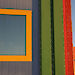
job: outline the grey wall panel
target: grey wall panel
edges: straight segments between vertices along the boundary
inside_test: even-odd
[[[0,62],[0,75],[32,75],[32,62]],[[28,9],[32,10],[32,0],[0,0],[0,8],[9,8],[22,9]]]
[[[33,60],[32,67],[33,65],[32,70],[32,75],[40,75],[40,0],[32,0],[33,3],[32,4],[33,18]]]
[[[30,62],[0,62],[0,75],[32,75],[32,63]]]
[[[0,8],[9,8],[22,9],[30,9],[31,11],[32,7],[32,0],[0,0]]]
[[[8,75],[8,63],[3,64],[5,63],[4,62],[0,64],[1,68],[1,72],[0,70],[1,74],[2,75],[6,75],[4,74]]]

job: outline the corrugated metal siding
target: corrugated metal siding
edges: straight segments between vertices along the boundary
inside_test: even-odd
[[[41,64],[41,75],[52,75],[52,60],[51,55],[52,57],[51,49],[51,45],[52,47],[51,43],[52,39],[51,41],[52,34],[51,36],[51,8],[50,10],[51,6],[51,1],[49,0],[41,0],[41,61],[42,59]]]
[[[73,66],[73,51],[72,38],[72,28],[71,15],[71,0],[63,0],[64,12],[64,28],[65,42],[65,70],[66,68],[65,72],[66,70],[66,75],[74,75]]]
[[[32,62],[0,62],[0,75],[32,75]],[[0,8],[9,8],[22,9],[28,9],[32,10],[32,0],[0,0]]]
[[[0,75],[32,75],[32,71],[31,66],[32,68],[32,63],[30,62],[0,62]]]
[[[65,52],[64,47],[64,32],[63,19],[63,0],[54,0],[54,33],[55,47],[55,75],[65,75],[65,53],[64,50]]]
[[[0,0],[0,8],[9,8],[22,9],[31,9],[32,11],[32,0]]]

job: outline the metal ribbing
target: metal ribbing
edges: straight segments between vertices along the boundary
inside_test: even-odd
[[[74,75],[73,66],[73,51],[72,47],[73,49],[72,42],[72,29],[71,16],[71,0],[63,0],[63,7],[64,13],[63,11],[64,15],[64,34],[65,38],[64,36],[65,42],[65,72],[66,70],[65,74],[68,75]]]
[[[41,69],[41,75],[52,75],[52,60],[51,55],[52,57],[51,50],[51,12],[50,7],[51,9],[50,3],[51,5],[50,0],[41,0],[41,60],[42,58],[41,66],[42,64]]]
[[[0,0],[0,8],[9,8],[22,9],[28,9],[32,10],[32,0]]]
[[[54,3],[53,7],[54,5],[54,40],[55,54],[55,75],[65,75],[65,55],[64,42],[64,31],[63,18],[63,0],[53,0],[53,5]]]
[[[0,62],[0,75],[32,75],[32,62]],[[28,9],[32,10],[32,0],[0,0],[0,10],[1,8],[5,9],[3,8],[8,8],[21,9]],[[36,75],[36,74],[35,73],[35,75]]]

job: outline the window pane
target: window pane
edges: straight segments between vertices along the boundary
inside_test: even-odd
[[[0,54],[2,55],[6,54],[4,55],[24,55],[25,53],[25,16],[11,15],[0,15]]]

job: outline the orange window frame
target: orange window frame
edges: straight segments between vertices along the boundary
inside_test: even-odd
[[[0,61],[32,61],[32,11],[30,10],[23,10],[9,9],[0,9],[0,14],[11,15],[26,15],[26,56],[22,55],[21,56],[19,55],[0,55]]]

